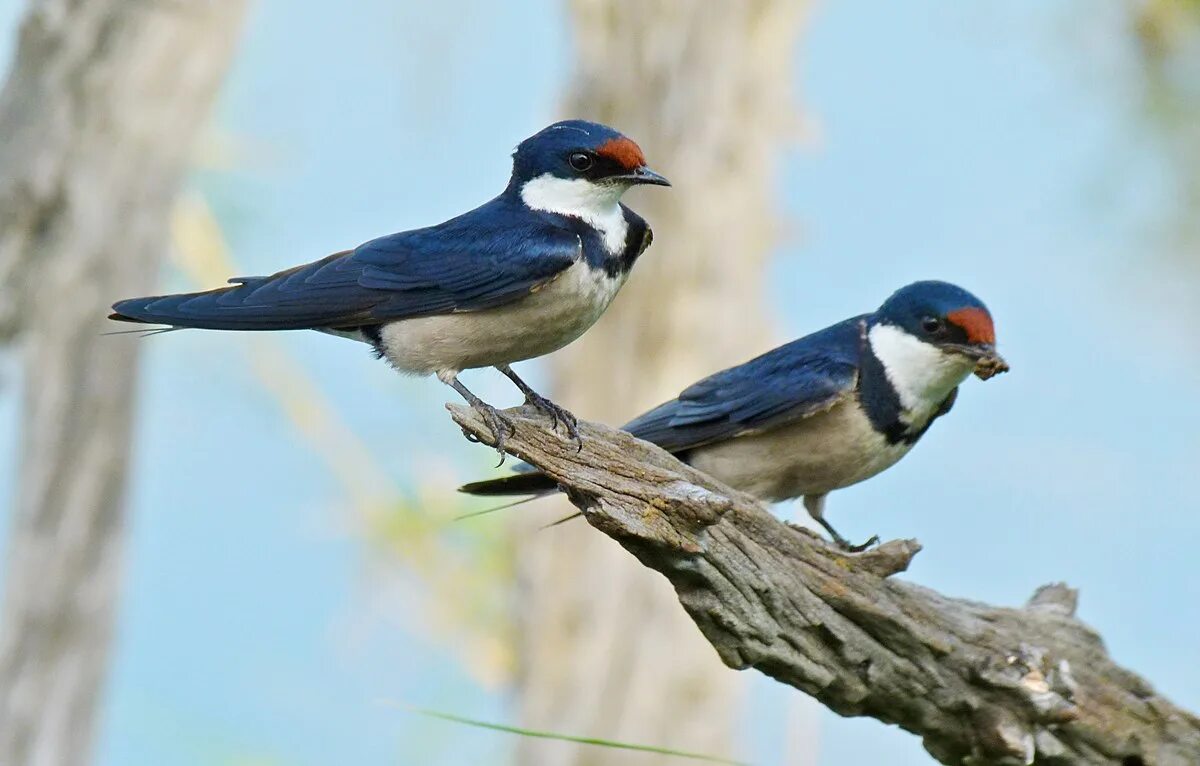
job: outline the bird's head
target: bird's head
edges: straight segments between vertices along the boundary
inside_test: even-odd
[[[982,301],[969,292],[955,285],[938,281],[922,281],[903,287],[887,299],[875,314],[875,326],[884,329],[880,338],[889,338],[893,345],[906,345],[914,349],[928,349],[925,359],[942,361],[947,367],[958,365],[984,379],[1009,371],[1008,365],[997,352],[994,324],[990,313]]]
[[[570,215],[580,215],[587,218],[601,210],[614,207],[624,192],[634,185],[670,185],[666,179],[648,167],[641,149],[636,143],[612,128],[596,123],[579,120],[568,120],[555,123],[521,142],[513,153],[513,172],[509,187],[530,207]]]
[[[906,286],[889,297],[868,321],[867,338],[871,351],[880,362],[903,407],[915,421],[925,421],[937,411],[951,394],[972,372],[983,380],[1007,371],[1009,366],[996,351],[994,325],[990,314],[982,302],[966,290],[945,282],[925,281]]]

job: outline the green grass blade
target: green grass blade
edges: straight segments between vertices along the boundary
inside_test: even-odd
[[[416,713],[433,718],[480,728],[534,738],[548,739],[618,749],[659,754],[729,766],[749,766],[742,762],[704,754],[675,750],[662,747],[618,742],[597,738],[575,736],[528,729],[472,719],[449,713],[419,708],[410,708]]]

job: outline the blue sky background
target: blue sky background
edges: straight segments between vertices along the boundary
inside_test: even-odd
[[[816,127],[815,138],[781,157],[780,205],[795,235],[780,245],[770,297],[782,337],[796,336],[875,306],[896,287],[921,277],[958,281],[989,302],[1012,373],[988,383],[968,382],[954,410],[897,469],[830,499],[833,522],[850,538],[916,536],[926,545],[907,577],[952,594],[1015,606],[1043,582],[1064,580],[1082,589],[1081,616],[1103,633],[1114,656],[1182,705],[1200,709],[1200,582],[1193,556],[1200,532],[1195,470],[1200,463],[1199,254],[1169,251],[1153,225],[1170,192],[1168,170],[1144,121],[1121,4],[995,0],[966,4],[919,0],[901,5],[845,0],[818,8],[797,61],[798,99]],[[499,720],[507,716],[503,692],[479,686],[457,663],[455,642],[388,615],[398,600],[378,597],[377,556],[348,519],[348,499],[247,366],[250,341],[231,334],[183,333],[149,340],[138,435],[126,587],[100,745],[100,764],[503,764],[509,739],[416,718],[394,704],[403,701]],[[569,41],[558,2],[406,4],[361,0],[331,12],[327,3],[259,0],[212,127],[240,147],[236,171],[198,170],[191,184],[210,198],[243,273],[270,272],[385,233],[439,221],[490,197],[504,185],[512,145],[559,115],[554,108],[570,67]],[[445,421],[446,390],[435,381],[401,379],[355,343],[295,333],[282,339],[395,481],[405,486],[432,463],[465,478],[487,461]],[[847,720],[821,712],[821,763],[930,764],[914,737],[869,720]],[[750,728],[748,751],[766,765],[778,758],[782,721],[775,709],[791,692],[755,683],[763,722]],[[0,393],[0,496],[12,497],[16,407],[11,360]],[[10,56],[19,4],[0,0],[0,55]],[[467,384],[498,403],[513,398],[496,377],[476,372]],[[188,285],[170,268],[161,277],[167,290]]]

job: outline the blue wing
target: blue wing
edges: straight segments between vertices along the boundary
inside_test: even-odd
[[[238,278],[233,286],[205,292],[130,299],[114,304],[113,319],[213,329],[268,330],[319,328],[350,328],[418,316],[485,309],[518,299],[550,280],[581,257],[579,237],[501,197],[475,210],[437,226],[394,234],[367,242],[358,248],[269,276]]]
[[[622,428],[671,452],[681,452],[713,442],[771,428],[826,409],[854,390],[857,380],[861,317],[855,317],[775,349],[744,364],[719,372],[692,385],[674,399],[640,416]]]

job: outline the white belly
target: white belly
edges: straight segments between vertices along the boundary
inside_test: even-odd
[[[604,312],[624,282],[625,275],[610,277],[601,270],[592,270],[582,260],[570,267],[552,281],[527,297],[494,309],[400,320],[384,326],[381,333],[384,355],[398,370],[422,375],[505,364],[537,357],[559,349],[582,335]]]
[[[806,495],[821,494],[857,483],[871,477],[892,466],[912,448],[908,443],[889,444],[873,427],[852,398],[824,412],[762,434],[741,436],[722,443],[700,448],[692,452],[689,461],[692,465],[734,488],[770,501],[779,501]]]

